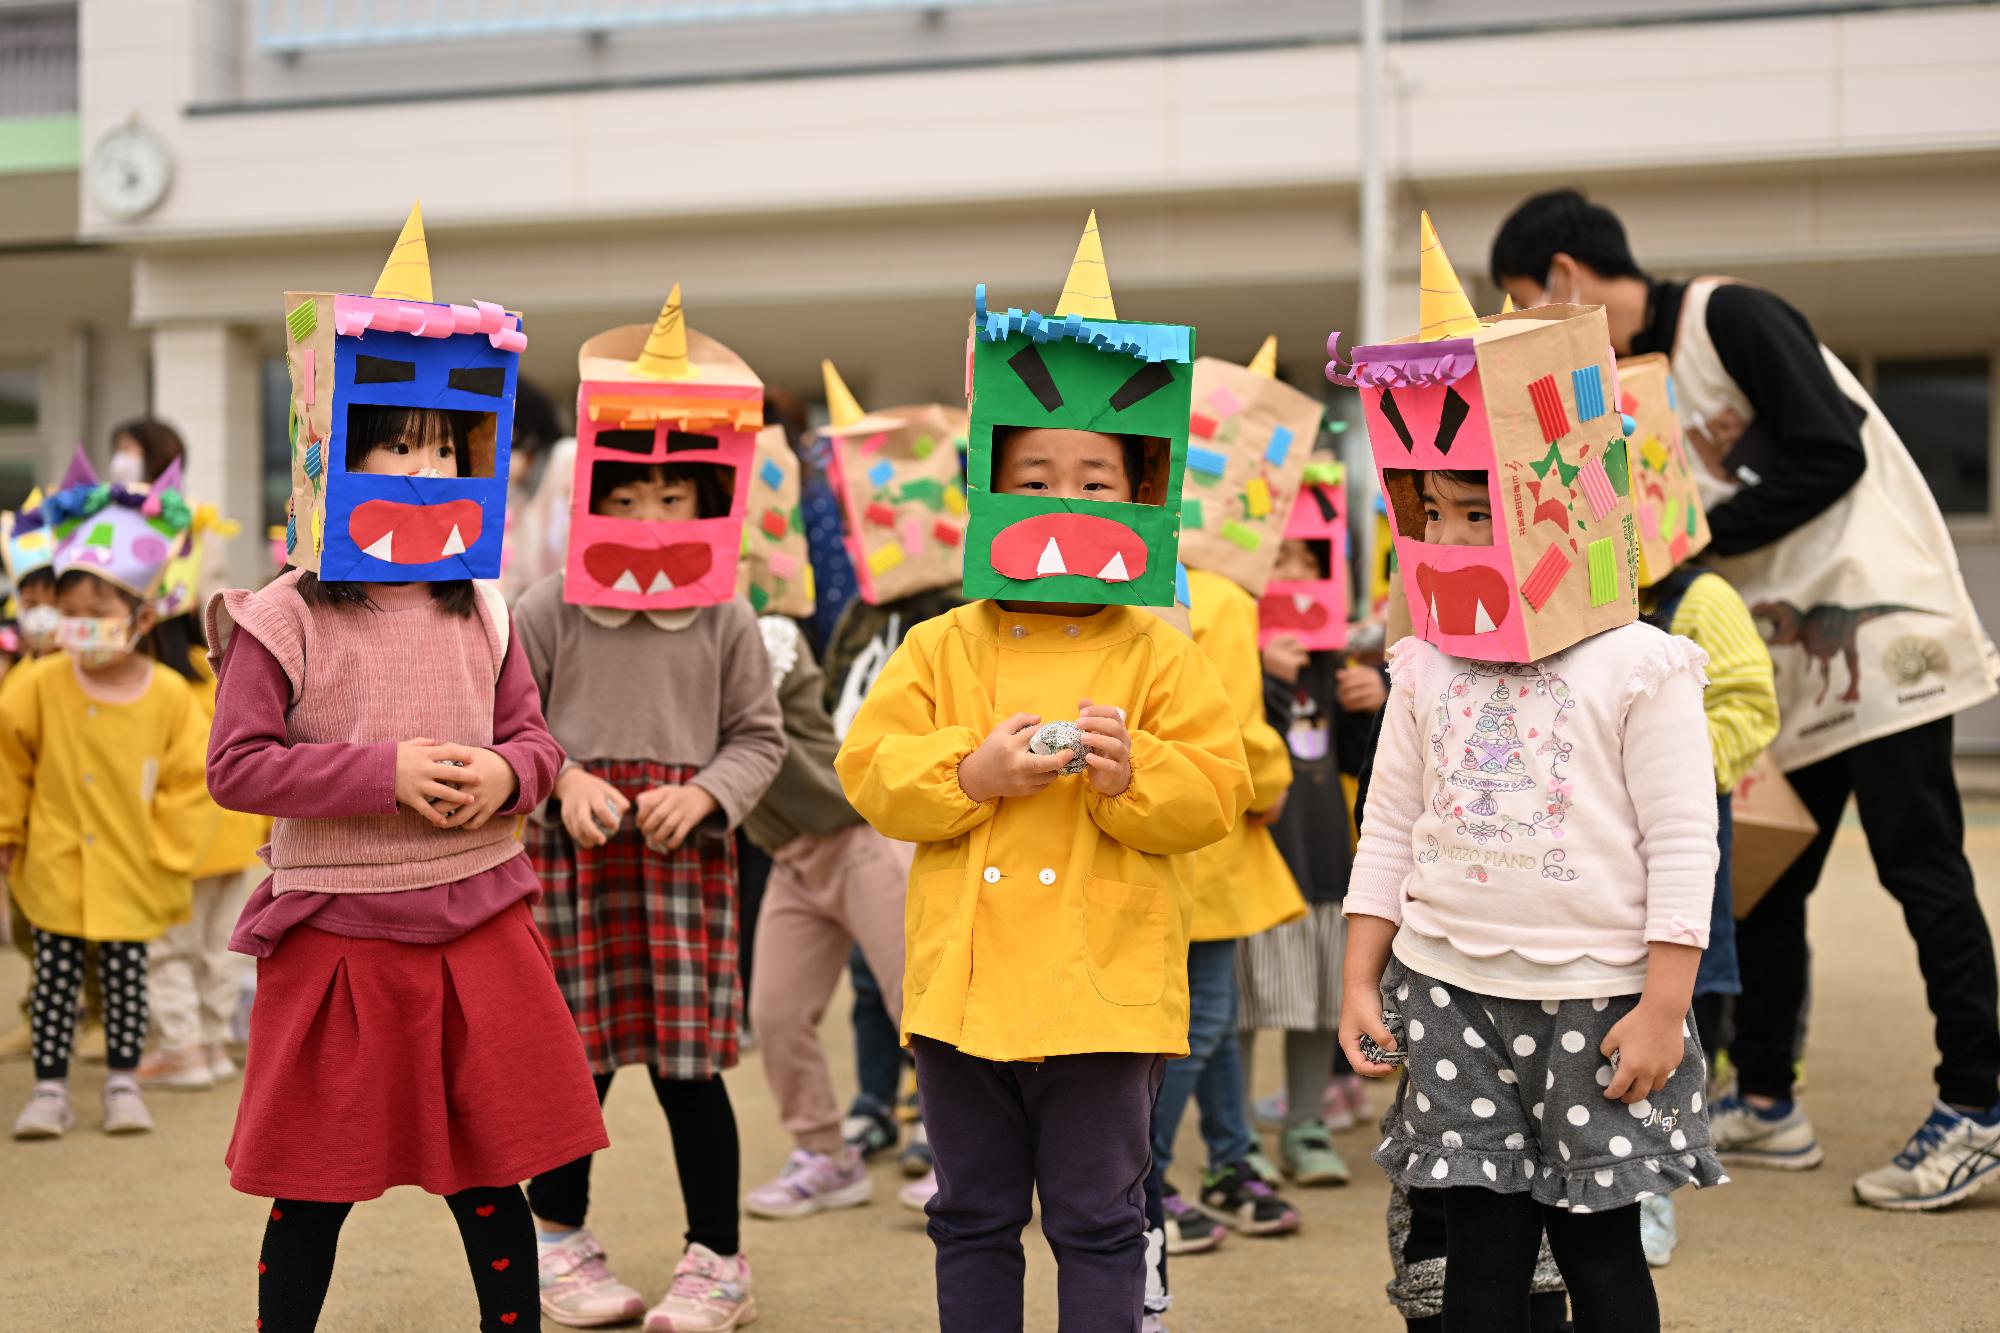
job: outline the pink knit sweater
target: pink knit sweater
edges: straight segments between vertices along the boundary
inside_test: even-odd
[[[276,658],[290,683],[286,741],[293,747],[327,744],[391,746],[417,737],[481,748],[493,745],[495,687],[502,664],[501,641],[483,597],[474,616],[463,619],[439,610],[422,585],[385,591],[377,609],[307,604],[295,589],[299,574],[292,571],[258,591],[228,590],[212,600],[208,615],[211,644],[223,611]],[[492,819],[480,830],[436,828],[408,809],[396,807],[393,813],[310,819],[276,819],[268,852],[274,893],[387,893],[451,883],[493,868],[523,852],[508,820]]]

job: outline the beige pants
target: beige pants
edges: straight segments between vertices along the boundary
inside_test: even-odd
[[[858,943],[881,986],[892,1021],[899,1021],[904,950],[904,900],[914,847],[884,838],[864,823],[830,835],[802,835],[776,850],[757,925],[750,1016],[765,1072],[786,1127],[801,1148],[831,1155],[841,1147],[841,1113],[818,1029],[854,944]]]
[[[163,1049],[178,1050],[223,1043],[228,1039],[248,959],[230,952],[228,940],[247,899],[248,875],[238,872],[199,880],[193,884],[192,917],[151,942],[148,953],[148,1001],[158,1042]]]

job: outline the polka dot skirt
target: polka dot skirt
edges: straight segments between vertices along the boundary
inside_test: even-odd
[[[1690,1023],[1683,1022],[1684,1055],[1664,1090],[1631,1105],[1604,1097],[1614,1069],[1599,1050],[1606,1033],[1636,1005],[1637,995],[1565,1001],[1490,998],[1424,977],[1392,959],[1383,981],[1384,1006],[1403,1016],[1406,1073],[1375,1160],[1407,1188],[1474,1186],[1532,1194],[1539,1202],[1581,1213],[1615,1209],[1689,1183],[1705,1188],[1728,1180],[1711,1148],[1704,1097],[1708,1067]]]

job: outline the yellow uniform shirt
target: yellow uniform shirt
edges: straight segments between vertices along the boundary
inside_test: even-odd
[[[1266,718],[1255,599],[1227,577],[1204,570],[1187,570],[1192,639],[1216,671],[1240,731],[1254,792],[1247,810],[1259,814],[1272,808],[1287,794],[1293,779],[1287,743]],[[1241,820],[1224,839],[1190,855],[1187,875],[1193,888],[1194,908],[1190,938],[1196,941],[1237,940],[1305,915],[1305,902],[1267,827]]]
[[[191,877],[196,881],[235,873],[258,863],[258,850],[269,840],[272,822],[269,817],[221,809],[210,802],[200,817],[211,820],[213,832],[199,852]],[[190,662],[197,676],[192,688],[199,712],[204,756],[214,715],[217,681],[208,663],[205,649],[197,646],[190,649]]]
[[[1704,708],[1715,764],[1718,792],[1730,793],[1780,729],[1772,659],[1740,594],[1723,576],[1705,572],[1689,584],[1673,616],[1670,633],[1690,639],[1708,655]],[[1656,590],[1642,590],[1642,609],[1650,611],[1656,603]]]
[[[885,836],[917,844],[907,900],[902,1035],[931,1037],[982,1059],[1021,1060],[1093,1051],[1186,1054],[1189,1017],[1185,958],[1191,901],[1178,857],[1226,836],[1250,798],[1251,786],[1234,715],[1211,667],[1187,637],[1142,610],[1114,605],[1078,619],[1015,613],[981,600],[915,627],[888,662],[863,703],[835,765],[854,808]],[[1132,783],[1117,798],[1100,797],[1085,776],[1063,777],[1035,796],[974,802],[958,787],[957,767],[997,725],[1018,712],[1069,720],[1083,700],[1125,708],[1131,740]]]
[[[204,727],[188,682],[154,663],[146,687],[131,701],[110,701],[87,693],[69,656],[57,654],[18,668],[0,698],[0,846],[18,848],[11,881],[15,903],[31,923],[45,931],[92,940],[140,941],[155,938],[190,912],[190,870],[215,824],[205,786]]]

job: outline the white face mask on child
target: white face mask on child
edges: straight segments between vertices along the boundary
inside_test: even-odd
[[[20,632],[30,647],[37,651],[43,651],[54,645],[61,618],[59,610],[55,606],[47,604],[21,608],[17,621]]]
[[[57,642],[85,669],[103,668],[118,661],[132,649],[132,623],[129,617],[83,617],[61,616],[57,628]]]
[[[120,450],[113,453],[108,469],[109,481],[132,489],[147,482],[145,459],[142,455],[126,450]]]

